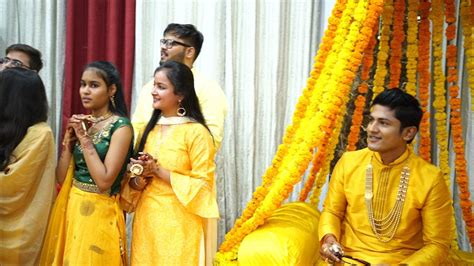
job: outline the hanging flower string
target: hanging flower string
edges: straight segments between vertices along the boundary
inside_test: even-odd
[[[305,201],[309,193],[313,188],[314,182],[318,173],[322,166],[326,157],[327,149],[327,142],[323,141],[317,148],[312,161],[312,167],[309,175],[304,187],[300,193],[299,200],[301,201]],[[330,79],[330,74],[334,67],[329,67],[331,68],[326,68],[324,73],[326,78],[321,78],[322,82],[316,84],[321,87],[325,86]],[[339,50],[332,53],[333,56],[329,57],[327,65],[335,64],[338,59],[337,54],[342,47],[343,46],[339,45],[334,47]],[[335,39],[337,44],[342,44],[344,40],[345,36],[347,36],[347,32],[345,33],[339,33],[337,38]],[[324,126],[327,134],[329,135],[332,134],[333,129],[330,124],[326,124],[322,126]],[[319,99],[313,99],[317,101],[315,107],[320,105],[318,100],[322,98],[322,96],[318,95]],[[341,30],[347,29],[347,27],[340,27]],[[350,20],[345,20],[346,24],[348,24]],[[346,14],[349,18],[350,13]]]
[[[379,50],[377,56],[377,63],[376,72],[374,78],[373,97],[383,91],[385,87],[385,81],[387,74],[387,67],[386,69],[387,60],[389,57],[389,42],[391,34],[391,27],[393,20],[393,15],[394,9],[393,4],[393,0],[386,0],[384,3],[384,9],[382,15],[382,27],[380,33],[379,46]]]
[[[405,39],[404,27],[405,9],[405,0],[394,0],[393,24],[393,28],[392,37],[390,44],[390,59],[389,61],[390,65],[389,88],[394,88],[399,87],[400,81],[401,72],[402,64],[402,46]]]
[[[417,92],[417,77],[418,51],[418,16],[419,4],[420,0],[408,0],[408,4],[407,9],[408,12],[407,17],[408,23],[406,39],[407,41],[406,58],[407,56],[406,71],[406,75],[407,81],[405,89],[407,93],[411,94],[412,96],[416,96]]]
[[[367,17],[363,24],[360,35],[364,37],[359,36],[359,38],[352,53],[352,59],[350,62],[349,69],[345,70],[345,77],[351,77],[351,80],[339,79],[335,78],[332,80],[340,80],[339,84],[335,85],[334,89],[340,88],[342,91],[342,95],[346,95],[345,101],[347,102],[354,78],[362,61],[363,55],[363,51],[366,50],[374,33],[377,28],[378,20],[379,16],[383,9],[383,1],[370,1],[370,8],[368,12]],[[319,205],[320,196],[322,187],[326,182],[329,171],[330,162],[333,160],[335,148],[338,142],[338,137],[340,134],[343,123],[343,114],[334,119],[335,124],[333,132],[325,137],[330,138],[328,147],[326,147],[328,152],[323,165],[317,174],[316,179],[316,185],[310,198],[311,204],[316,207]],[[338,105],[345,114],[345,104],[340,104]]]
[[[470,90],[471,99],[474,99],[474,46],[473,39],[474,17],[474,4],[469,0],[461,0],[460,5],[460,13],[461,21],[463,29],[464,43],[464,51],[467,58],[466,62],[466,66],[468,74],[468,83]],[[471,111],[474,111],[474,100],[471,100]]]
[[[357,87],[358,94],[355,103],[355,108],[353,116],[351,130],[348,139],[348,150],[355,150],[357,141],[359,140],[360,129],[362,125],[363,115],[366,102],[366,94],[368,91],[368,84],[370,77],[370,72],[373,62],[373,52],[377,42],[376,38],[376,34],[379,26],[377,17],[377,21],[374,23],[374,27],[372,30],[372,36],[369,40],[368,45],[364,52],[361,73],[361,84]],[[332,159],[325,160],[326,146],[322,147],[324,152],[317,151],[312,164],[313,166],[311,170],[309,178],[301,192],[299,200],[301,201],[305,201],[310,190],[314,190],[311,197],[310,202],[313,206],[318,206],[319,204],[321,189],[327,179],[323,178],[328,172],[329,163]],[[314,182],[317,177],[319,181],[313,188]],[[326,161],[325,165],[322,171],[320,171],[322,164]]]
[[[434,72],[433,74],[434,78],[434,98],[433,106],[435,109],[435,118],[437,131],[436,136],[439,149],[439,165],[438,165],[442,172],[446,183],[450,188],[450,171],[448,153],[448,146],[447,139],[448,141],[447,126],[446,101],[445,76],[443,72],[442,62],[443,50],[442,52],[444,16],[443,9],[444,5],[443,0],[432,0],[432,11],[430,15],[433,23],[433,39],[432,43],[433,49],[433,56],[432,61]]]
[[[356,145],[359,139],[360,134],[360,130],[362,126],[364,111],[366,104],[366,95],[368,91],[369,87],[370,77],[370,73],[374,60],[374,50],[377,43],[378,21],[373,28],[373,34],[365,51],[363,59],[360,77],[361,81],[357,89],[358,94],[355,100],[355,107],[349,134],[348,137],[348,143],[346,149],[349,151],[353,151],[357,149]]]
[[[419,40],[418,53],[418,64],[417,68],[419,77],[419,91],[418,96],[423,113],[423,116],[420,125],[420,138],[419,155],[428,162],[431,162],[431,145],[430,122],[430,113],[428,109],[430,95],[429,91],[431,79],[430,68],[430,48],[431,38],[429,14],[430,14],[431,4],[429,0],[421,0],[419,7],[420,20],[418,36]],[[411,85],[407,85],[407,87]]]
[[[447,46],[446,65],[448,70],[447,79],[449,90],[450,99],[449,101],[451,109],[450,116],[450,122],[452,129],[455,157],[455,169],[456,179],[461,193],[460,197],[463,216],[465,221],[471,245],[471,247],[474,247],[474,225],[472,209],[472,202],[470,198],[469,185],[469,181],[467,173],[467,165],[465,157],[463,133],[461,110],[461,101],[459,93],[457,59],[457,47],[455,43],[456,35],[456,22],[455,5],[454,0],[445,0],[445,8],[447,28],[446,29]],[[457,249],[457,241],[454,241],[455,246]],[[456,236],[455,234],[454,240],[456,240]]]

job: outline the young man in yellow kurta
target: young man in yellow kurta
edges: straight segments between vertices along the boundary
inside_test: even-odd
[[[447,257],[454,227],[452,220],[453,210],[451,203],[450,193],[439,169],[417,156],[408,146],[417,133],[422,114],[418,101],[410,95],[398,89],[382,91],[374,100],[371,108],[370,121],[367,128],[367,138],[368,148],[353,152],[348,152],[343,155],[335,167],[330,180],[329,189],[319,224],[320,252],[322,259],[329,263],[340,262],[340,256],[336,256],[338,248],[345,254],[375,264],[394,264],[405,263],[411,265],[438,265]]]

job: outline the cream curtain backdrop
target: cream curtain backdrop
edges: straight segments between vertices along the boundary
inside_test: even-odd
[[[330,1],[299,0],[295,1],[236,1],[230,0],[184,1],[168,0],[154,1],[138,0],[137,4],[135,77],[134,82],[134,100],[142,86],[152,78],[154,69],[159,65],[160,49],[159,42],[167,25],[172,22],[193,24],[204,34],[204,45],[195,65],[199,71],[216,80],[222,87],[227,97],[229,108],[225,124],[225,132],[222,147],[216,159],[218,198],[221,215],[219,234],[221,239],[233,225],[235,219],[240,215],[256,186],[260,185],[260,178],[271,161],[287,125],[291,120],[294,108],[308,77],[318,45],[324,29],[325,18],[333,7]],[[325,4],[328,13],[324,14]]]
[[[58,133],[60,129],[61,109],[61,101],[63,82],[64,65],[65,51],[66,1],[46,0],[39,1],[35,0],[0,0],[0,57],[4,57],[4,51],[9,45],[17,43],[24,43],[36,48],[42,52],[44,68],[39,73],[44,83],[46,90],[49,103],[49,123],[55,134],[56,142],[58,139]]]

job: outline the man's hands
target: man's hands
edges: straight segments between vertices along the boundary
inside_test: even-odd
[[[321,258],[325,260],[328,264],[329,263],[341,262],[341,258],[343,254],[343,251],[341,246],[337,241],[335,236],[331,234],[326,234],[323,238],[321,242],[320,252]]]

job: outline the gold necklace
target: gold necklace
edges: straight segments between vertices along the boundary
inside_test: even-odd
[[[91,122],[95,124],[105,120],[111,117],[114,114],[111,112],[107,112],[107,113],[103,115],[98,117],[94,117],[93,115],[89,115],[87,119]]]
[[[89,136],[93,136],[93,141],[96,145],[100,140],[102,138],[105,133],[105,137],[109,136],[108,135],[107,131],[110,129],[111,123],[107,122],[109,121],[107,120],[113,116],[113,113],[109,112],[99,117],[93,117],[91,114],[91,119],[89,120],[92,124],[93,125],[88,128],[87,132]],[[102,123],[100,122],[106,121],[108,121],[106,122]]]
[[[372,228],[372,229],[378,240],[385,243],[390,241],[393,237],[398,228],[403,210],[406,194],[409,182],[409,173],[408,160],[401,173],[400,181],[395,204],[388,214],[384,218],[382,212],[379,208],[375,218],[373,207],[373,176],[372,157],[366,169],[365,196],[365,200],[368,213],[369,222]]]

